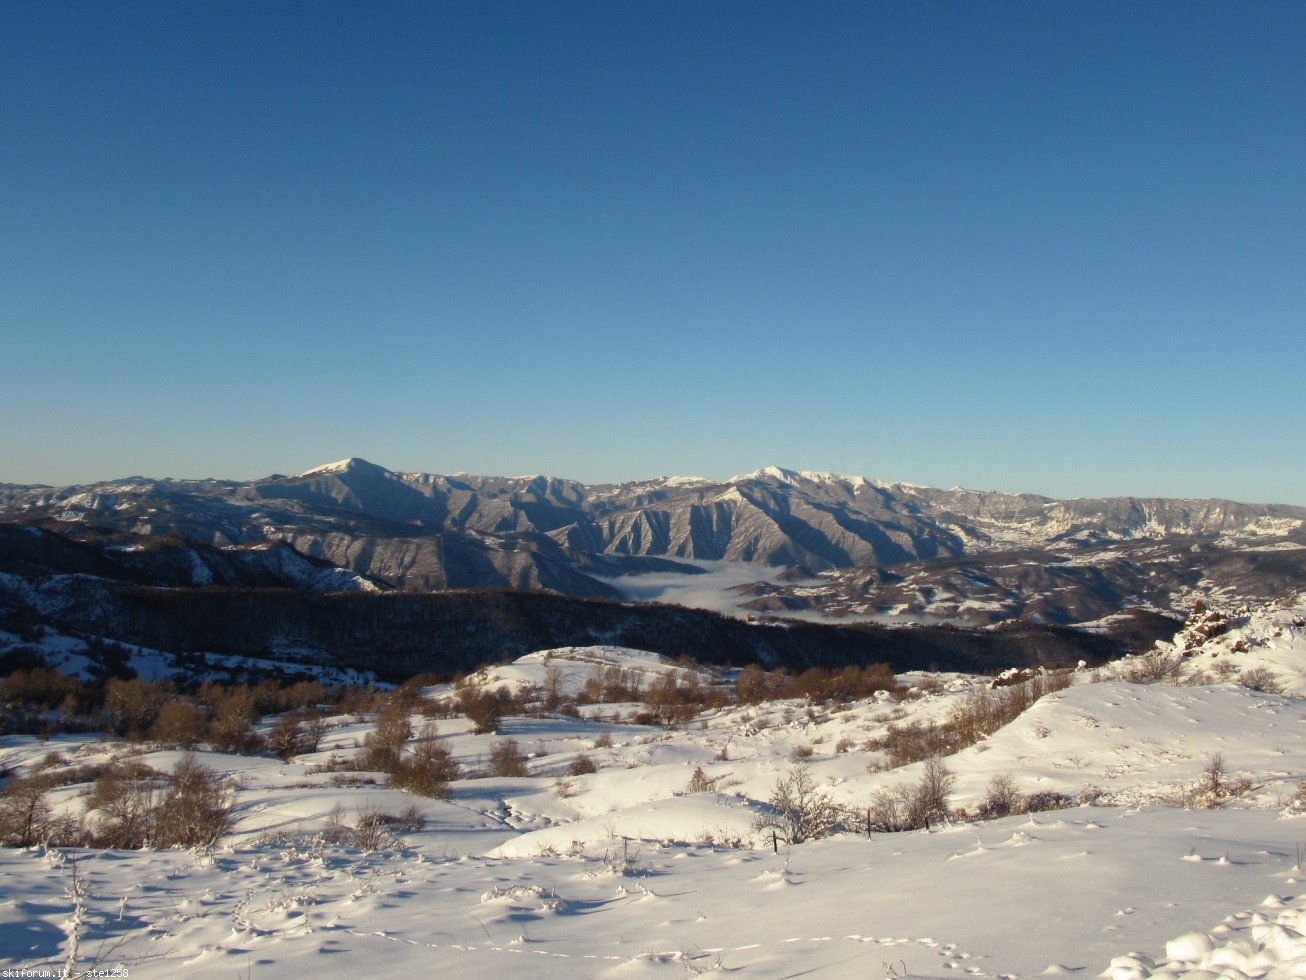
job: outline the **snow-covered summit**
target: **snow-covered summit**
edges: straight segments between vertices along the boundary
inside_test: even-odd
[[[343,473],[362,468],[381,469],[377,465],[358,457],[351,457],[345,459],[315,467],[298,474],[297,477],[306,477],[311,476]]]
[[[759,480],[774,480],[794,486],[804,483],[808,483],[850,486],[854,488],[870,485],[879,485],[863,476],[850,475],[826,471],[796,471],[771,464],[748,474],[736,475],[726,482],[730,484]]]

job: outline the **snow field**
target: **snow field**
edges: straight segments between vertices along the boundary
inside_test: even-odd
[[[674,730],[612,722],[639,705],[583,705],[583,717],[506,717],[498,735],[474,735],[466,718],[438,720],[438,736],[464,768],[448,802],[423,799],[385,788],[383,774],[312,772],[335,755],[353,755],[374,723],[367,717],[334,718],[318,752],[286,763],[271,757],[197,753],[235,789],[236,831],[211,851],[61,852],[0,849],[0,968],[60,966],[66,951],[73,864],[88,886],[82,960],[129,966],[133,976],[285,975],[300,968],[325,977],[437,971],[441,976],[668,976],[722,969],[759,977],[969,976],[1003,978],[1076,974],[1135,980],[1151,975],[1250,978],[1306,975],[1306,877],[1300,869],[1306,832],[1293,798],[1306,773],[1306,639],[1298,625],[1303,606],[1286,604],[1239,618],[1227,632],[1184,650],[1186,668],[1217,676],[1211,664],[1230,663],[1225,681],[1196,687],[1080,681],[1045,698],[1006,728],[945,760],[957,777],[951,803],[974,809],[992,776],[1010,772],[1023,792],[1052,792],[1111,803],[870,838],[852,833],[772,851],[769,835],[753,829],[778,776],[803,757],[820,789],[850,808],[864,807],[875,791],[919,779],[920,765],[871,772],[883,759],[863,746],[893,724],[941,719],[987,679],[957,675],[904,675],[918,695],[897,705],[882,697],[834,709],[798,701],[725,706]],[[647,653],[598,647],[541,652],[483,672],[487,685],[557,682],[564,694],[579,691],[597,670],[617,667],[651,677],[684,668]],[[349,817],[367,806],[397,812],[415,803],[428,821],[400,850],[364,852],[314,839],[338,804]],[[128,747],[62,734],[44,743],[26,735],[0,739],[0,762],[22,771],[55,750],[75,765],[115,758]],[[1212,810],[1179,808],[1217,752],[1238,791]],[[477,778],[495,741],[513,737],[529,758],[525,778]],[[1236,682],[1239,671],[1273,669],[1285,694],[1249,690]],[[56,808],[78,815],[81,787],[68,785],[50,794]],[[166,750],[140,754],[146,765],[169,771],[182,754]],[[714,790],[689,794],[689,777],[700,766]],[[599,770],[570,777],[568,767],[583,753]]]

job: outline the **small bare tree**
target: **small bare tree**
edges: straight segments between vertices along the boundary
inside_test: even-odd
[[[400,760],[405,745],[412,733],[408,710],[403,704],[395,702],[390,705],[378,715],[376,729],[365,736],[363,749],[359,758],[360,765],[367,770],[393,773]]]
[[[949,797],[956,782],[956,778],[939,756],[926,760],[921,779],[917,785],[913,800],[912,814],[916,823],[927,826],[945,820],[949,813]]]
[[[150,730],[150,737],[157,741],[173,744],[187,750],[193,749],[204,737],[208,722],[206,714],[192,703],[182,700],[171,700],[164,705]]]
[[[187,754],[179,760],[171,773],[169,786],[165,789],[153,817],[153,842],[160,847],[182,846],[187,847],[211,846],[231,828],[234,800],[230,789],[224,784],[215,770],[200,763],[195,756]]]
[[[1021,812],[1024,798],[1012,774],[1008,772],[994,774],[989,781],[986,791],[986,796],[977,809],[977,815],[984,819],[994,819]]]
[[[278,716],[271,727],[266,739],[267,748],[283,760],[289,760],[298,754],[303,737],[303,729],[297,712],[287,712]]]
[[[760,819],[758,825],[760,829],[773,829],[779,832],[788,843],[795,844],[831,833],[841,826],[841,810],[826,793],[817,788],[808,764],[800,761],[793,764],[774,784],[770,798],[771,814]]]
[[[152,823],[157,794],[162,784],[161,775],[138,761],[124,761],[110,767],[93,785],[87,801],[87,811],[97,811],[99,815],[94,824],[94,846],[107,848],[138,849],[145,846],[152,837]]]
[[[65,846],[77,843],[78,827],[70,818],[53,816],[46,794],[55,783],[48,775],[39,773],[12,779],[0,797],[0,844],[22,847],[29,847],[38,844]]]
[[[317,752],[321,741],[326,731],[326,722],[316,707],[310,706],[303,712],[303,735],[301,753],[313,753]]]
[[[938,756],[927,759],[921,778],[916,784],[902,784],[890,790],[880,790],[873,795],[869,809],[869,828],[885,832],[896,832],[926,828],[945,819],[949,811],[949,797],[956,778]]]
[[[427,722],[419,733],[412,752],[394,763],[388,783],[391,787],[434,799],[447,800],[451,795],[450,783],[459,777],[459,767],[450,750],[438,740],[438,732],[435,724]]]
[[[548,711],[556,710],[561,700],[561,694],[565,675],[563,670],[559,665],[553,664],[546,667],[544,674],[542,688],[545,696],[544,701],[544,708]]]

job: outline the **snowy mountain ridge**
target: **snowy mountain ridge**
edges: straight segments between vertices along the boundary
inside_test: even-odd
[[[1055,500],[1030,494],[949,490],[826,472],[768,466],[721,483],[694,477],[668,477],[596,486],[548,476],[499,477],[394,472],[355,456],[300,472],[251,482],[148,480],[139,477],[74,488],[0,486],[0,521],[30,523],[73,536],[123,535],[147,539],[173,534],[218,549],[273,540],[384,587],[418,590],[487,586],[548,589],[575,595],[618,597],[612,579],[642,573],[699,573],[703,563],[742,563],[757,567],[760,586],[740,601],[753,613],[802,612],[833,616],[950,615],[978,623],[1035,615],[1048,622],[1084,622],[1133,606],[1175,610],[1169,596],[1210,585],[1252,598],[1268,598],[1306,582],[1306,560],[1289,546],[1306,544],[1306,508],[1225,501],[1129,498]],[[814,592],[800,582],[832,573],[827,592]],[[1065,569],[1091,567],[1096,575],[1066,576]]]

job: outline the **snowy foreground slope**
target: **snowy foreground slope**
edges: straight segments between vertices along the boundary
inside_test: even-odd
[[[881,696],[836,711],[796,701],[724,706],[673,730],[627,723],[635,705],[588,704],[580,717],[505,718],[497,735],[474,735],[466,718],[440,719],[439,736],[469,774],[478,771],[496,741],[514,738],[528,756],[528,776],[460,779],[447,802],[425,800],[376,785],[340,785],[337,773],[309,771],[361,742],[373,719],[339,718],[316,753],[293,760],[200,752],[201,759],[237,784],[237,832],[213,850],[119,852],[0,849],[0,968],[62,968],[68,956],[74,870],[90,896],[83,904],[78,965],[126,966],[133,976],[282,976],[303,970],[323,977],[432,973],[442,976],[668,976],[717,970],[759,977],[1107,976],[1127,980],[1160,973],[1231,977],[1306,976],[1306,824],[1293,801],[1306,774],[1306,606],[1286,604],[1190,628],[1174,645],[1118,667],[1124,677],[1181,672],[1206,684],[1140,684],[1081,675],[1074,686],[1046,697],[1008,726],[945,760],[958,778],[951,803],[974,811],[993,775],[1010,773],[1021,789],[1103,803],[895,834],[847,833],[774,850],[768,833],[754,829],[778,777],[803,755],[819,788],[855,811],[880,790],[920,779],[921,764],[876,772],[884,753],[864,746],[893,725],[942,718],[985,679],[953,675],[907,676],[919,695],[898,703]],[[652,677],[683,669],[638,651],[588,647],[536,654],[486,671],[490,685],[553,682],[564,692],[579,690],[598,668],[617,666]],[[403,835],[407,846],[367,852],[315,839],[336,804],[397,810],[416,802],[427,817],[425,829]],[[48,743],[10,735],[0,745],[8,766],[29,767],[53,748],[82,764],[110,758],[123,747],[78,736],[57,736]],[[1218,752],[1236,793],[1214,809],[1195,809],[1190,791]],[[167,770],[181,753],[147,750],[143,762]],[[695,768],[715,783],[713,792],[686,792]],[[83,804],[69,786],[54,801],[71,813]],[[598,771],[572,776],[568,768],[583,754]]]

